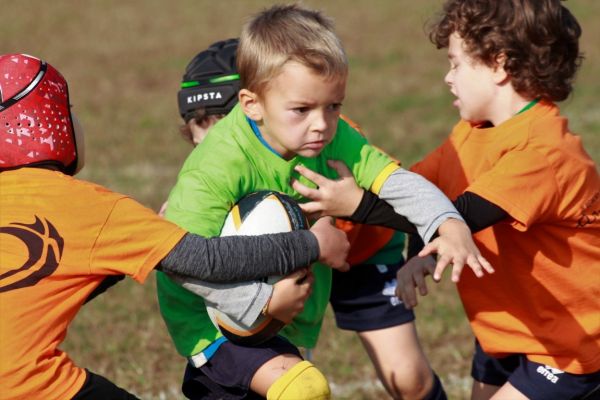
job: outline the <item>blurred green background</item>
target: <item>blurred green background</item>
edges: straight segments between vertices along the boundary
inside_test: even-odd
[[[36,1],[4,1],[1,52],[24,52],[44,59],[59,69],[70,83],[71,102],[86,131],[87,164],[80,177],[130,195],[156,211],[166,198],[190,146],[179,137],[176,95],[183,71],[194,54],[216,40],[238,36],[240,27],[249,15],[274,2],[253,0],[173,0],[168,2],[156,0]],[[308,6],[321,9],[332,18],[349,54],[351,72],[343,112],[361,124],[372,142],[409,165],[435,147],[447,134],[458,117],[443,79],[447,68],[446,52],[436,50],[424,34],[424,24],[440,8],[440,0],[339,0],[303,2]],[[143,287],[128,280],[83,308],[70,329],[64,347],[78,364],[106,376],[145,399],[178,399],[184,360],[176,354],[158,311],[153,277]],[[468,398],[472,337],[452,284],[446,280],[417,306],[417,325],[426,352],[452,399]],[[584,27],[581,47],[586,57],[576,83],[575,93],[560,105],[575,132],[580,133],[587,150],[597,163],[600,159],[600,80],[599,27],[600,2],[593,0],[571,0],[566,3]],[[315,361],[331,380],[335,399],[380,399],[387,398],[356,336],[336,329],[329,313],[315,354]]]

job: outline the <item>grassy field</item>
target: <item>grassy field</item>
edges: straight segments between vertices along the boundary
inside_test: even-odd
[[[46,2],[25,0],[3,3],[2,52],[24,52],[41,57],[57,67],[70,83],[71,101],[86,130],[87,165],[80,177],[128,194],[156,210],[164,200],[190,147],[179,138],[176,93],[185,65],[198,50],[218,39],[237,36],[246,17],[272,2],[265,1],[147,0],[119,1],[115,0]],[[457,117],[443,79],[447,66],[446,55],[429,44],[422,26],[441,4],[439,0],[359,0],[313,1],[304,4],[320,8],[333,17],[350,59],[351,71],[344,112],[362,125],[372,141],[410,166],[443,139]],[[179,399],[179,385],[185,362],[174,350],[156,306],[154,278],[142,286],[128,280],[84,308],[70,328],[64,347],[77,362],[148,399]],[[418,328],[425,350],[453,400],[467,398],[470,381],[468,374],[472,344],[472,337],[452,284],[444,282],[417,307]],[[595,20],[600,13],[600,2],[593,0],[571,0],[566,3],[582,23],[584,33],[581,44],[586,57],[572,97],[560,105],[596,162],[600,161],[600,82],[599,25]],[[315,355],[315,361],[330,379],[337,399],[381,399],[386,397],[356,336],[336,329],[329,313]]]

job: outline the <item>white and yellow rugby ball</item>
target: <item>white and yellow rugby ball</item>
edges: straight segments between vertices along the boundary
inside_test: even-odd
[[[227,216],[220,236],[247,235],[258,235],[272,233],[288,232],[299,229],[308,229],[308,223],[302,211],[295,200],[284,194],[273,191],[259,191],[246,196],[239,201],[231,210]],[[207,306],[207,311],[213,323],[220,331],[226,337],[232,342],[243,345],[257,345],[275,336],[284,326],[283,322],[268,316],[261,315],[251,326],[247,326],[235,320],[213,307]],[[265,277],[266,282],[272,284],[280,280],[280,276]]]

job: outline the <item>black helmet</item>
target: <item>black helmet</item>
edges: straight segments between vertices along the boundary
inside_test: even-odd
[[[191,60],[186,69],[178,96],[179,112],[186,122],[191,119],[195,110],[199,108],[204,108],[207,115],[216,114],[228,114],[237,102],[237,95],[240,89],[240,78],[237,72],[236,63],[236,53],[239,41],[237,38],[214,43],[207,49],[199,53]]]

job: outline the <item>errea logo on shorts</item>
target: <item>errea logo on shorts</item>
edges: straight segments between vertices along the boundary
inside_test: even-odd
[[[397,305],[402,303],[402,302],[399,298],[395,296],[395,289],[397,285],[397,281],[398,280],[394,279],[393,280],[385,282],[384,287],[382,291],[382,295],[384,296],[388,296],[389,298],[390,304],[393,306],[397,306]]]
[[[547,365],[541,366],[541,365],[537,368],[536,372],[540,374],[545,377],[554,384],[559,380],[559,375],[564,373],[564,371],[551,367]]]

